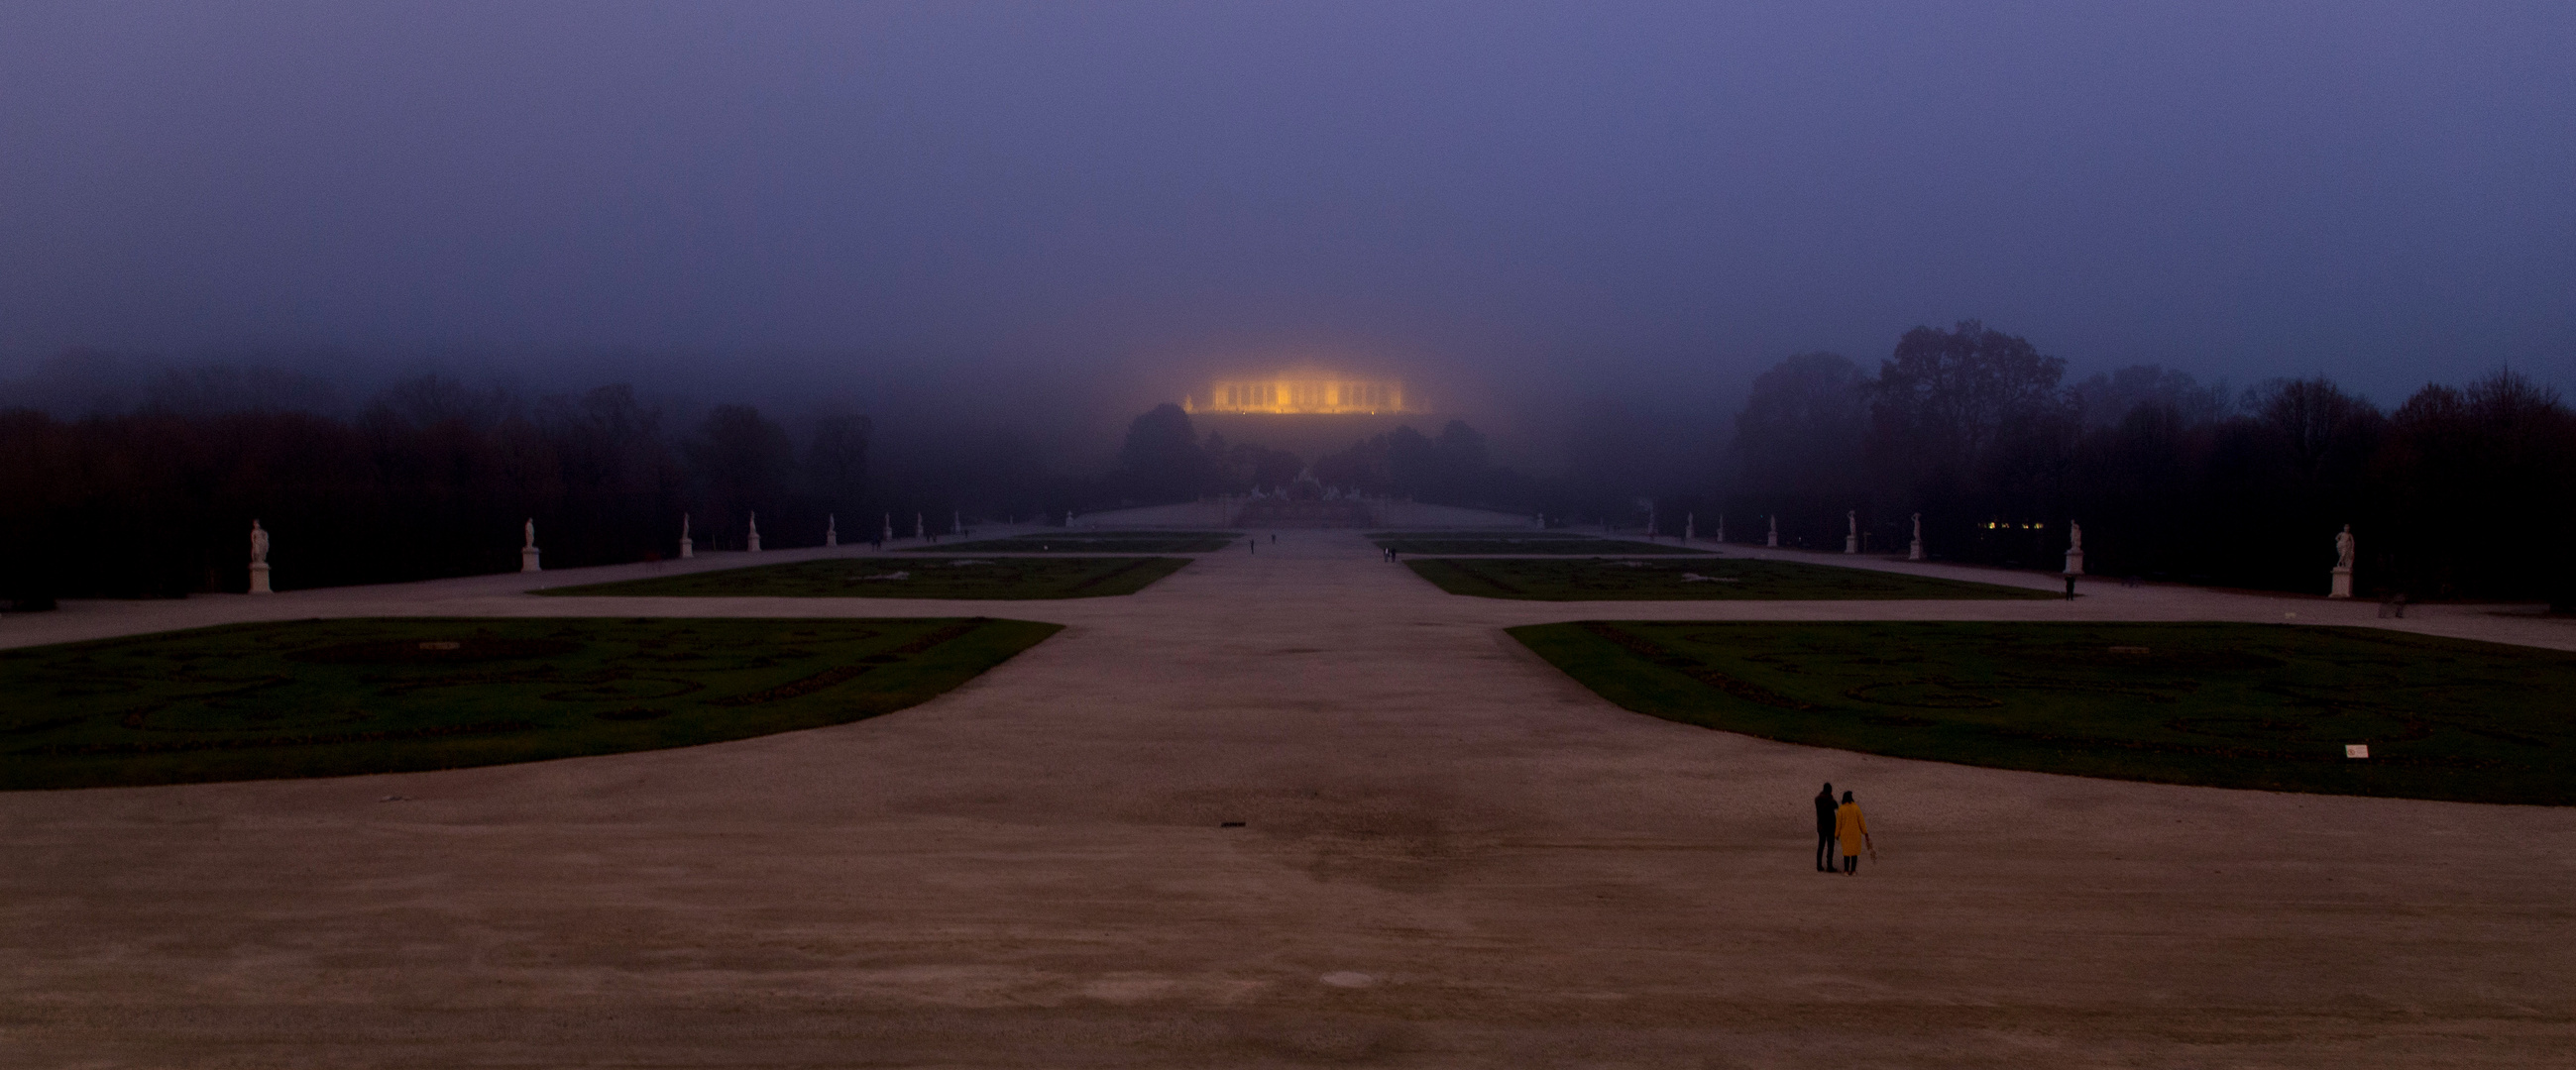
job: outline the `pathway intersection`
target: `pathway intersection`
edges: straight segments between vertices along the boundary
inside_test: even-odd
[[[14,646],[252,619],[370,615],[1006,616],[1068,624],[1066,631],[948,696],[872,721],[695,748],[425,774],[0,795],[0,1063],[366,1065],[605,1062],[681,1065],[1789,1065],[2538,1065],[2576,1060],[2576,922],[2564,890],[2576,873],[2576,811],[2154,786],[1918,762],[1772,743],[1633,715],[1597,699],[1500,633],[1509,625],[1584,618],[2224,620],[2353,623],[2576,650],[2576,624],[2446,605],[2383,623],[2369,604],[2089,582],[2077,601],[1522,603],[1447,596],[1348,532],[1281,532],[1278,543],[1212,554],[1135,596],[1046,602],[528,597],[526,588],[754,563],[748,555],[382,587],[67,608],[0,620],[0,645]],[[1808,799],[1824,779],[1859,791],[1884,857],[1851,879],[1814,872]],[[1870,559],[1864,566],[2046,587],[2050,577]]]

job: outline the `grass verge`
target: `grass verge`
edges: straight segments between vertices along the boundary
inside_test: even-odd
[[[1716,558],[1679,561],[1641,561],[1629,559],[1581,559],[1429,558],[1407,562],[1415,572],[1451,594],[1540,601],[1657,600],[2045,599],[2062,597],[2061,592],[1925,577],[1872,570],[1769,560]]]
[[[538,590],[534,593],[553,596],[804,597],[1041,600],[1133,594],[1188,564],[1191,559],[1155,557],[1022,558],[894,558],[871,556],[828,559]]]
[[[12,697],[0,717],[0,789],[61,788],[327,776],[465,767],[686,746],[848,722],[912,706],[954,688],[1060,630],[1060,625],[986,618],[882,619],[417,619],[340,620],[238,625],[0,652],[0,689]]]
[[[2564,696],[2576,693],[2576,654],[2350,627],[2225,624],[1579,622],[1511,628],[1514,637],[1604,698],[1639,713],[1782,741],[1902,757],[2076,775],[2221,787],[2500,803],[2576,805],[2576,720],[2566,718]],[[2348,759],[2347,744],[2368,745],[2369,759]]]

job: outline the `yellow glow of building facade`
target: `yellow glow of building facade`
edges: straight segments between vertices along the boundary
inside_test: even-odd
[[[1282,377],[1256,380],[1220,380],[1213,383],[1209,401],[1203,405],[1185,396],[1184,410],[1194,413],[1358,414],[1405,413],[1403,384],[1398,381]]]

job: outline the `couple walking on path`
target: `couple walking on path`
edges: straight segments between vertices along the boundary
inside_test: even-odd
[[[1818,828],[1817,869],[1821,872],[1835,872],[1835,847],[1840,844],[1840,872],[1848,875],[1855,874],[1862,846],[1869,843],[1868,831],[1861,810],[1850,791],[1845,791],[1837,805],[1831,783],[1827,782],[1814,800]],[[1870,844],[1871,851],[1874,857],[1874,844]]]

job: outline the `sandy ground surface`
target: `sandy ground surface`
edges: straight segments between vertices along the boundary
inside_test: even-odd
[[[941,700],[868,722],[692,749],[428,774],[0,796],[0,1064],[34,1066],[2122,1066],[2576,1066],[2576,811],[2257,793],[2108,782],[1888,759],[1758,741],[1628,714],[1589,695],[1499,633],[1504,625],[1585,617],[2283,620],[2364,623],[2576,650],[2576,625],[2471,607],[2418,607],[2405,622],[2377,621],[2374,606],[2099,583],[2074,602],[1528,603],[1445,596],[1350,533],[1287,533],[1257,554],[1220,552],[1134,597],[1034,602],[531,598],[526,587],[752,563],[736,553],[677,563],[175,603],[71,603],[58,613],[0,618],[0,646],[239,620],[374,614],[1000,615],[1067,623],[1068,631]],[[1884,856],[1849,878],[1814,872],[1809,798],[1825,779],[1858,791]],[[1783,552],[1778,556],[2036,585],[2047,577]]]
[[[1232,518],[1249,502],[1241,497],[1180,504],[1129,508],[1076,515],[1074,527],[1079,530],[1112,530],[1133,527],[1233,528]],[[1491,511],[1395,500],[1370,499],[1378,524],[1386,527],[1460,529],[1518,529],[1530,527],[1534,518]]]

